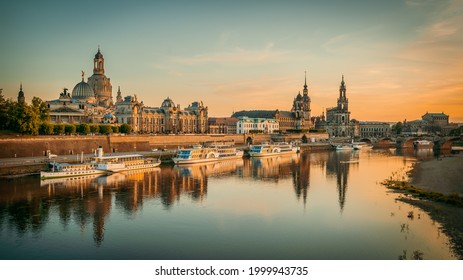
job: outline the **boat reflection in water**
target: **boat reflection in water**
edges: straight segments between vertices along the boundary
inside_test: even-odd
[[[233,259],[395,259],[406,249],[413,250],[425,248],[427,258],[452,258],[445,246],[449,241],[428,216],[406,204],[395,200],[395,196],[374,182],[385,180],[394,170],[412,165],[407,156],[397,156],[388,151],[362,151],[356,152],[320,152],[258,158],[248,158],[190,165],[168,166],[113,174],[109,176],[54,179],[42,182],[37,175],[0,181],[0,259],[202,259],[206,258]],[[413,221],[406,217],[411,210],[421,214],[421,220]],[[410,225],[411,233],[404,238],[405,232],[400,232],[400,224]],[[433,240],[429,231],[439,232],[439,239]],[[357,250],[364,247],[364,239],[370,243],[367,249]],[[385,240],[392,246],[383,247]],[[52,237],[54,246],[49,245]]]

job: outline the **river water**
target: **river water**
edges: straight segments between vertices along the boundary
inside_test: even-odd
[[[53,180],[41,182],[38,176],[29,176],[11,179],[0,179],[0,259],[200,259],[262,259],[383,260],[404,258],[443,259],[454,259],[447,236],[439,229],[440,225],[419,209],[395,199],[399,197],[379,183],[395,172],[403,173],[417,159],[432,159],[432,151],[412,152],[405,156],[389,150],[371,150],[356,152],[319,152],[260,159],[247,158],[211,164],[180,167],[167,165],[144,172],[67,180]]]

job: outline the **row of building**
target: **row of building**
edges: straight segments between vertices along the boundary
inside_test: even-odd
[[[119,86],[115,101],[113,100],[111,80],[105,74],[104,58],[99,48],[93,59],[93,75],[85,81],[85,74],[82,70],[81,81],[75,85],[71,93],[65,87],[57,99],[46,102],[50,112],[51,123],[84,123],[129,124],[134,132],[162,134],[178,134],[201,133],[225,134],[296,132],[305,132],[313,129],[326,131],[330,137],[387,137],[391,135],[391,124],[383,122],[360,122],[351,118],[349,108],[349,101],[346,94],[346,86],[343,75],[339,89],[339,94],[336,106],[326,109],[326,115],[312,116],[311,111],[311,100],[308,89],[306,76],[304,83],[302,93],[298,93],[294,98],[291,110],[287,111],[277,109],[273,110],[255,110],[234,112],[231,117],[216,118],[208,116],[208,107],[204,105],[202,101],[194,101],[184,109],[167,97],[159,107],[146,106],[136,95],[123,97]],[[447,132],[450,128],[447,114],[427,114],[420,121],[404,122],[404,131],[411,133],[438,131]],[[21,86],[18,99],[24,101],[24,93]]]

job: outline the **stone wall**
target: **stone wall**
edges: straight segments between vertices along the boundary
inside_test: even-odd
[[[39,136],[35,137],[25,136],[20,136],[8,138],[0,138],[0,158],[29,157],[45,156],[48,149],[52,154],[63,155],[75,155],[83,152],[84,154],[93,153],[100,145],[106,153],[111,152],[123,152],[146,151],[153,149],[176,149],[180,146],[185,146],[200,143],[219,141],[234,141],[235,145],[245,145],[248,138],[252,139],[252,143],[256,144],[267,141],[276,140],[274,136],[267,134],[233,134],[229,135],[121,135],[99,136]],[[286,141],[302,139],[303,134],[293,134],[289,135],[285,135],[282,139]],[[317,139],[326,138],[327,134],[307,134],[307,137]]]

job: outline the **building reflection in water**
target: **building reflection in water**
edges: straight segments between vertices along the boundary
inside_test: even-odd
[[[342,213],[346,202],[346,197],[348,185],[349,170],[353,167],[357,167],[359,158],[359,151],[336,151],[328,154],[328,158],[326,164],[327,177],[335,177],[336,179],[339,206]]]
[[[12,228],[19,234],[30,232],[39,233],[53,215],[57,215],[61,224],[65,229],[72,222],[79,226],[82,234],[85,234],[89,225],[93,230],[93,238],[96,245],[100,246],[104,240],[105,224],[113,209],[121,210],[130,217],[141,211],[144,202],[153,199],[160,201],[164,208],[169,209],[182,199],[188,199],[200,203],[206,199],[208,186],[208,178],[228,176],[234,176],[275,183],[283,179],[291,179],[296,197],[306,205],[310,186],[310,170],[312,165],[325,169],[327,178],[336,177],[341,212],[345,204],[349,170],[353,165],[340,162],[352,159],[352,153],[333,153],[305,153],[294,155],[256,159],[249,158],[214,163],[179,166],[165,166],[148,170],[118,173],[107,176],[48,180],[40,182],[39,177],[25,177],[12,180],[13,187],[5,185],[0,186],[0,226]]]

